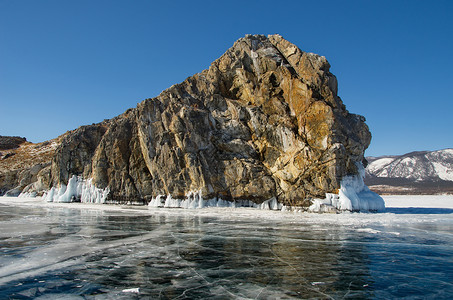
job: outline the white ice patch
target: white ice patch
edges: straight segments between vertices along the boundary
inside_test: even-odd
[[[326,198],[324,199],[314,199],[313,204],[309,207],[309,211],[316,212],[335,212],[338,207],[339,209],[339,195],[330,193],[326,193]]]
[[[357,231],[359,232],[363,232],[367,233],[376,234],[381,233],[381,231],[370,228],[358,228]]]
[[[54,202],[66,203],[75,202],[72,200],[76,199],[77,195],[77,184],[78,184],[76,175],[75,177],[74,175],[73,177],[69,179],[66,189],[62,195],[58,197],[57,201],[54,200]]]
[[[92,182],[92,179],[84,180],[80,177],[74,175],[70,178],[68,182],[68,186],[61,184],[59,188],[52,187],[50,191],[43,195],[43,199],[48,202],[66,203],[80,201],[86,203],[105,203],[109,192],[110,192],[109,188],[103,189],[96,188]]]
[[[243,200],[227,201],[220,198],[203,199],[201,191],[191,191],[187,193],[187,194],[185,199],[175,199],[170,195],[159,195],[151,200],[148,205],[150,207],[177,208],[193,209],[197,209],[207,207],[225,207],[229,208],[242,207],[249,207],[267,210],[283,210],[285,207],[280,203],[274,197],[261,203],[262,204],[257,204],[249,200]]]
[[[335,194],[326,194],[326,199],[318,199],[314,200],[313,204],[309,207],[309,211],[320,212],[324,212],[337,209],[337,210],[358,211],[375,211],[377,212],[384,211],[385,207],[385,203],[382,197],[372,191],[365,185],[363,180],[365,173],[363,166],[359,162],[357,165],[360,174],[352,176],[346,176],[342,179],[338,196]]]
[[[397,208],[430,208],[428,209],[437,208],[444,208],[453,209],[453,195],[385,195],[383,197],[386,203],[386,207]]]
[[[123,289],[122,292],[125,293],[140,293],[140,289],[138,288],[130,288],[128,289]]]
[[[283,210],[284,206],[280,203],[278,203],[277,199],[274,197],[270,199],[265,201],[257,206],[259,209],[272,210]]]
[[[81,202],[86,203],[105,203],[107,199],[107,197],[110,192],[109,186],[104,189],[97,188],[92,182],[92,178],[88,180],[83,180],[79,183],[78,188],[78,192],[81,198]]]
[[[23,192],[19,194],[18,198],[35,198],[37,195],[37,193],[35,192]]]

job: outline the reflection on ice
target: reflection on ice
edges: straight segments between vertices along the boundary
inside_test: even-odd
[[[420,214],[416,215],[391,213],[373,214],[354,213],[338,214],[315,214],[272,211],[259,211],[247,208],[211,208],[199,210],[127,208],[110,206],[103,210],[84,204],[51,204],[40,207],[0,205],[0,298],[39,298],[44,299],[76,297],[111,299],[128,299],[135,297],[157,299],[212,298],[216,299],[331,298],[391,298],[407,296],[430,298],[447,298],[453,291],[453,214]]]

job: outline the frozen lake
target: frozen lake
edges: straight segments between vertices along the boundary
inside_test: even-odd
[[[36,199],[0,198],[0,299],[12,298],[17,299],[35,298],[42,299],[132,299],[136,298],[165,299],[208,299],[343,298],[390,298],[405,297],[429,299],[451,299],[453,295],[453,196],[389,196],[384,198],[388,207],[386,213],[374,214],[359,213],[319,214],[267,211],[245,208],[208,208],[196,210],[170,209],[151,209],[147,207],[125,207],[101,205],[46,203]]]

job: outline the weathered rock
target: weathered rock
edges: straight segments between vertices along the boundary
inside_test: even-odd
[[[42,192],[49,189],[50,183],[49,177],[52,157],[58,144],[60,143],[61,137],[42,143],[35,144],[26,142],[26,138],[6,137],[2,140],[14,140],[18,141],[17,147],[11,147],[3,152],[3,159],[0,159],[0,195],[16,195],[21,192],[31,190],[34,192]]]
[[[0,150],[4,150],[15,149],[19,147],[22,144],[26,142],[26,138],[13,136],[0,136]]]
[[[92,158],[97,147],[101,139],[108,127],[108,122],[103,122],[103,123],[84,126],[69,132],[64,135],[52,158],[51,177],[51,185],[57,185],[62,182],[67,183],[71,175],[78,174],[90,174],[91,164]]]
[[[148,200],[153,197],[170,194],[174,198],[183,198],[188,192],[201,190],[205,198],[248,199],[259,203],[274,196],[284,204],[310,205],[309,199],[337,191],[344,176],[358,173],[356,164],[363,160],[364,151],[370,143],[371,135],[363,117],[348,112],[337,94],[337,79],[329,71],[330,65],[324,57],[304,52],[278,35],[269,36],[250,35],[240,39],[208,69],[169,88],[153,99],[147,99],[118,117],[100,124],[82,127],[66,135],[52,159],[51,184],[66,183],[71,175],[81,175],[85,178],[92,178],[97,188],[109,188],[114,199],[139,199]]]

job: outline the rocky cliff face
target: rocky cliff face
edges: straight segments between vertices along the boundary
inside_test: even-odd
[[[264,36],[247,36],[240,39],[207,69],[164,91],[156,98],[143,100],[138,106],[111,120],[96,125],[84,126],[64,136],[52,159],[50,184],[66,183],[71,175],[81,175],[85,178],[92,178],[96,188],[110,188],[110,196],[114,199],[142,199],[146,201],[159,195],[170,195],[174,198],[183,198],[190,191],[201,191],[205,198],[248,199],[259,203],[274,196],[284,204],[310,205],[310,198],[337,192],[344,176],[358,173],[357,164],[362,162],[364,151],[370,143],[371,135],[363,117],[348,112],[337,94],[337,79],[329,71],[330,65],[324,57],[304,52],[278,35]]]
[[[50,175],[51,161],[55,150],[60,143],[60,138],[42,143],[35,144],[27,142],[25,138],[0,136],[0,143],[2,148],[0,154],[0,195],[6,194],[9,196],[16,196],[23,192],[34,192],[48,189],[50,185]]]

